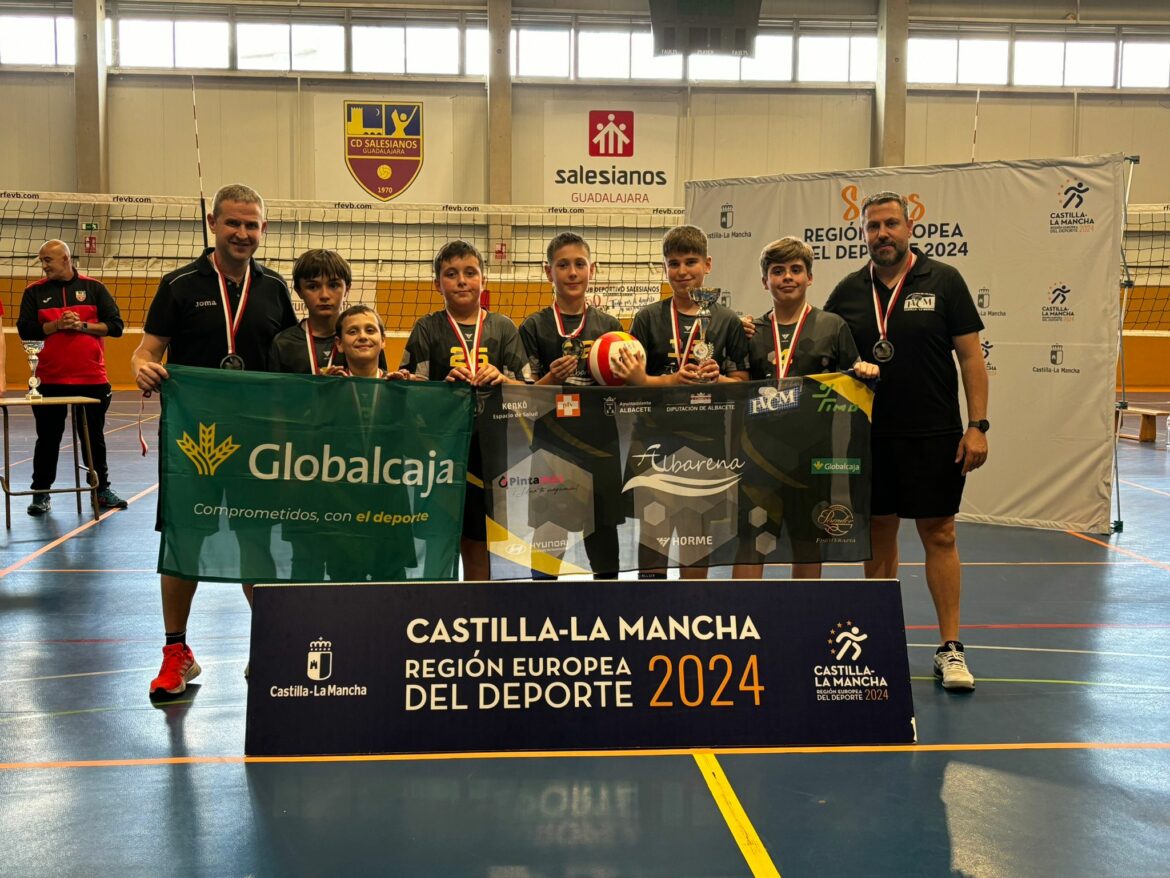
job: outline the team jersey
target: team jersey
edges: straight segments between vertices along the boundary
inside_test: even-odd
[[[464,351],[464,344],[469,350],[473,343],[476,325],[457,324],[463,337],[463,345],[457,337],[445,310],[440,310],[420,318],[413,327],[405,347],[400,367],[426,380],[444,381],[454,367],[468,368]],[[508,318],[497,312],[485,312],[477,359],[480,366],[491,363],[508,379],[530,380],[527,358],[516,327]]]
[[[642,344],[646,351],[646,373],[653,376],[674,374],[680,370],[679,354],[675,346],[671,306],[673,299],[666,299],[642,308],[635,316],[630,331]],[[748,370],[748,345],[738,316],[731,310],[718,304],[711,304],[705,340],[713,347],[711,357],[718,362],[723,375]],[[680,345],[685,349],[698,315],[682,315],[678,315]],[[695,330],[693,338],[697,344],[699,337],[699,330]]]
[[[561,315],[562,324],[569,337],[580,327],[584,318],[584,326],[574,337],[580,345],[573,345],[571,340],[563,337],[557,327],[556,317],[551,306],[527,316],[518,331],[526,351],[532,379],[537,380],[547,374],[551,363],[576,349],[578,360],[576,372],[563,382],[567,385],[590,385],[595,384],[588,366],[589,353],[594,340],[607,332],[621,330],[622,326],[617,318],[593,308],[587,308],[583,315]]]
[[[848,325],[839,316],[814,308],[809,313],[797,340],[797,348],[788,373],[789,377],[849,370],[858,359],[858,352]],[[754,336],[749,340],[749,371],[752,381],[776,378],[776,354],[772,323],[772,311],[753,321],[756,328]],[[782,353],[790,348],[796,327],[796,323],[778,326]]]
[[[164,276],[149,309],[144,328],[147,333],[168,339],[167,361],[175,364],[218,368],[228,352],[225,318],[218,280],[210,259],[213,248],[209,248],[192,263]],[[252,260],[249,298],[235,338],[236,353],[244,360],[246,370],[266,371],[272,341],[279,332],[297,323],[287,286],[279,274]],[[242,287],[229,279],[225,280],[234,315],[242,293]]]
[[[45,340],[45,345],[39,355],[38,377],[45,385],[62,384],[95,385],[108,383],[103,338],[82,332],[60,331],[45,335],[43,325],[60,319],[65,311],[72,311],[85,323],[106,323],[108,337],[115,338],[123,334],[123,322],[117,304],[103,284],[97,280],[75,272],[73,278],[66,282],[43,279],[35,282],[25,289],[16,326],[22,340]]]

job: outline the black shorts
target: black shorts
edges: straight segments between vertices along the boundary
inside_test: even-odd
[[[895,514],[904,519],[931,518],[953,516],[958,512],[965,482],[960,463],[954,462],[962,434],[954,433],[939,436],[919,437],[875,437],[871,440],[872,460],[872,495],[871,516]]]

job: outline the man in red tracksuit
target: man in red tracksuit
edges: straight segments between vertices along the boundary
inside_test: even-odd
[[[21,340],[44,340],[37,371],[41,392],[45,397],[84,396],[98,399],[99,403],[82,406],[83,419],[88,431],[94,470],[98,478],[98,505],[103,508],[125,508],[128,504],[110,489],[103,423],[113,395],[104,360],[104,337],[121,337],[124,328],[118,306],[104,285],[92,278],[79,274],[74,268],[68,246],[60,240],[50,240],[41,247],[38,255],[45,278],[30,285],[24,292],[17,325]],[[51,510],[50,489],[54,481],[68,406],[33,406],[37,437],[34,454],[32,488],[35,493],[27,512],[36,517]]]

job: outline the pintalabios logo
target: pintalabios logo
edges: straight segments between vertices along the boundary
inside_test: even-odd
[[[632,157],[634,153],[634,111],[614,110],[589,110],[588,138],[588,155],[594,157]]]
[[[209,426],[199,423],[199,440],[197,444],[186,432],[176,442],[181,451],[193,462],[199,475],[204,476],[213,476],[220,465],[241,447],[230,436],[216,444],[216,423]]]

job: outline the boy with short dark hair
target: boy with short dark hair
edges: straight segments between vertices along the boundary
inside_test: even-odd
[[[813,280],[813,252],[805,241],[792,237],[785,237],[769,243],[760,254],[761,282],[772,298],[774,308],[754,321],[755,330],[749,342],[749,368],[751,380],[763,380],[853,370],[859,379],[876,379],[880,373],[876,365],[862,361],[847,324],[839,317],[814,307],[807,302],[807,290]],[[803,508],[795,497],[761,497],[740,504],[740,562],[733,566],[733,578],[758,579],[763,576],[763,565],[754,561],[762,556],[754,549],[757,527],[753,526],[743,513],[754,505],[763,506],[776,524],[781,522],[794,551],[793,578],[820,578],[822,570],[816,530],[811,523],[791,514],[794,509]],[[744,488],[750,495],[753,485],[745,483]]]
[[[552,305],[529,315],[518,330],[526,350],[532,375],[537,384],[572,385],[579,386],[596,384],[589,370],[588,359],[593,342],[606,332],[622,330],[619,319],[587,305],[587,291],[596,269],[588,243],[576,232],[564,232],[555,236],[546,248],[545,274],[553,285],[554,299]],[[619,564],[616,526],[625,518],[620,509],[621,483],[616,424],[602,436],[574,436],[574,444],[588,443],[594,451],[592,502],[593,520],[592,532],[582,540],[596,579],[616,578]],[[535,425],[534,446],[557,447],[562,431],[549,429],[541,418]]]
[[[481,309],[480,298],[484,283],[483,260],[479,250],[466,241],[456,240],[443,245],[434,258],[434,287],[444,298],[444,308],[420,318],[413,327],[405,347],[399,371],[387,377],[426,380],[465,381],[477,388],[503,383],[524,384],[529,374],[526,355],[515,325],[502,314]],[[473,434],[469,456],[461,554],[465,581],[480,581],[489,579],[482,462],[478,436]]]
[[[673,296],[642,308],[635,316],[630,331],[645,347],[645,359],[623,349],[614,365],[614,373],[631,385],[679,385],[702,386],[710,383],[748,380],[747,344],[742,325],[734,312],[717,302],[704,306],[691,295],[693,291],[701,289],[712,266],[705,233],[694,225],[681,225],[668,231],[663,239],[663,266]],[[643,538],[640,547],[641,578],[665,578],[665,557]],[[707,578],[707,567],[680,567],[680,576],[690,579]],[[668,537],[674,532],[668,517],[663,534]],[[722,457],[722,450],[713,451],[713,456]],[[661,448],[659,453],[667,453],[672,449]],[[700,309],[706,311],[700,320]]]
[[[344,366],[344,359],[337,349],[334,331],[337,317],[344,306],[352,281],[352,274],[347,261],[334,250],[310,249],[297,258],[293,268],[293,288],[306,305],[307,317],[294,326],[279,333],[273,340],[269,355],[269,370],[275,372],[321,374],[327,367],[335,365]]]

